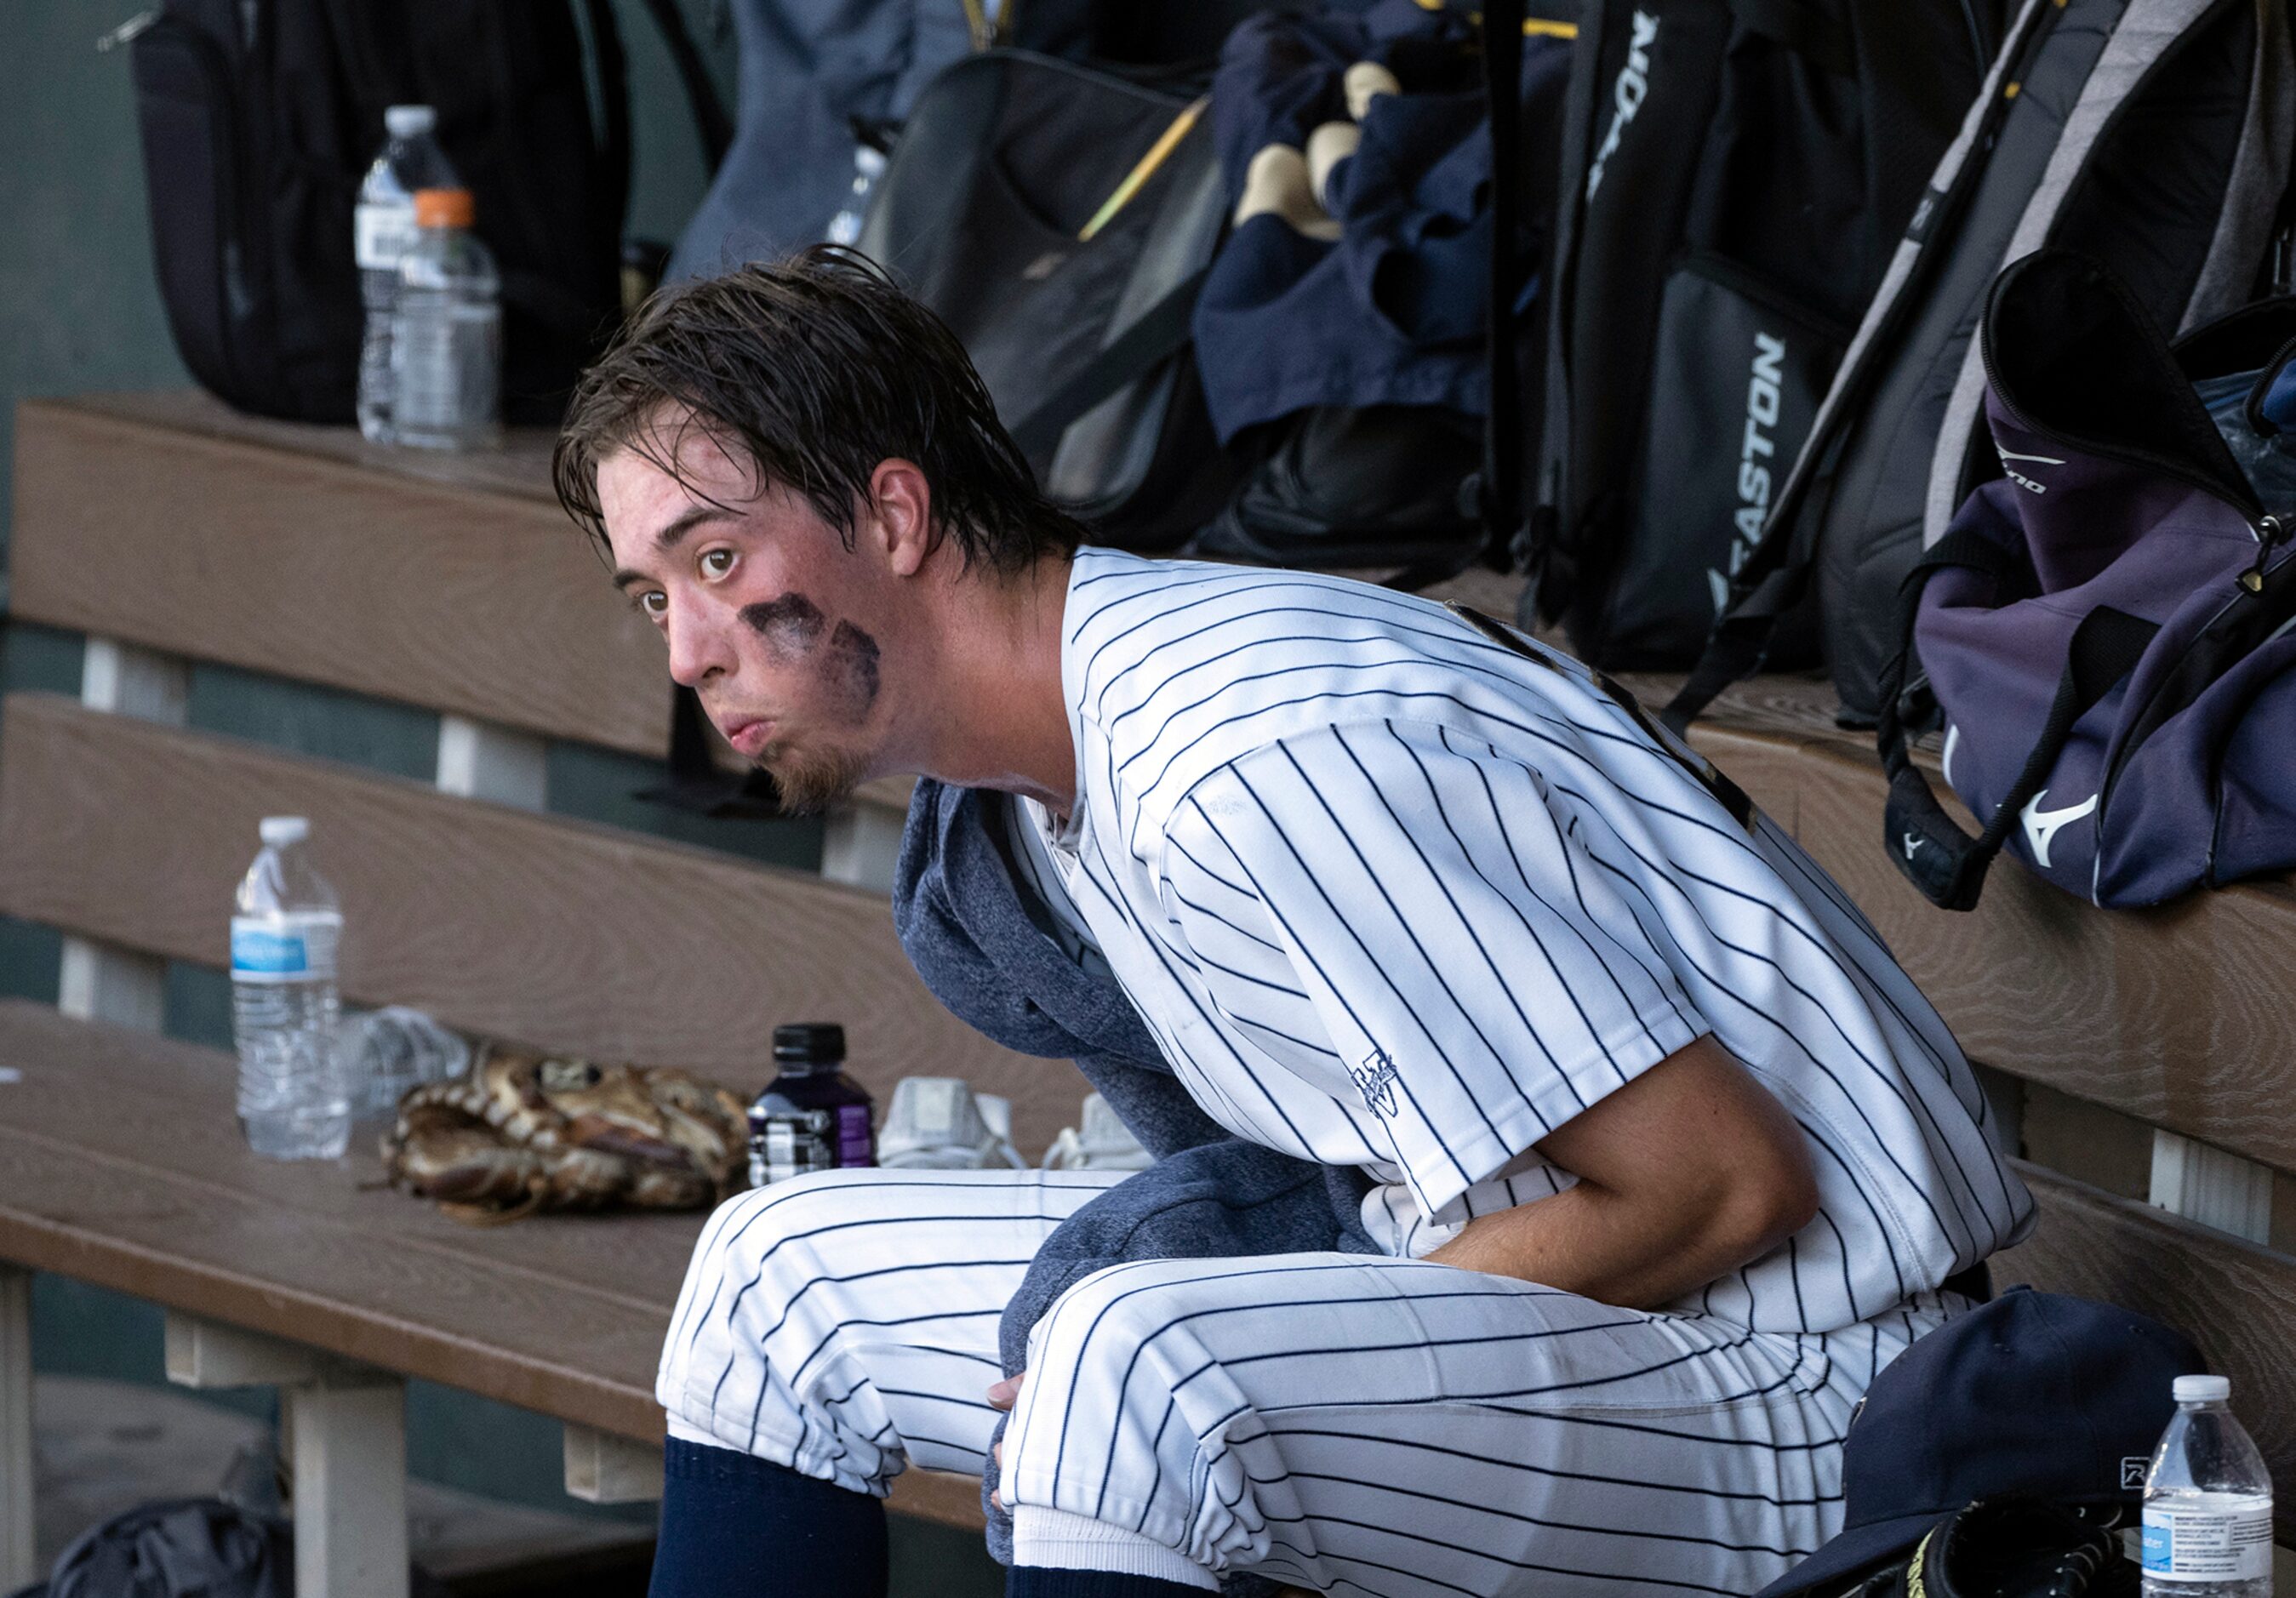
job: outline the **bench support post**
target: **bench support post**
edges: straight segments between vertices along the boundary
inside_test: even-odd
[[[564,1487],[570,1496],[593,1504],[659,1501],[663,1492],[663,1450],[660,1445],[646,1444],[569,1422],[563,1428]]]
[[[409,1569],[406,1490],[405,1382],[398,1376],[291,1341],[170,1311],[164,1330],[168,1380],[193,1389],[273,1385],[282,1389],[283,1452],[291,1463],[297,1593],[304,1598],[407,1598]]]
[[[61,1012],[74,1019],[102,1021],[145,1031],[160,1031],[164,1019],[165,963],[160,959],[70,934],[62,939],[57,1001]]]
[[[829,880],[888,893],[892,887],[906,814],[864,799],[851,802],[833,812],[826,820],[821,874]]]
[[[81,702],[87,707],[180,727],[187,723],[190,676],[188,663],[183,659],[93,635],[85,641]]]
[[[63,939],[57,1006],[67,1015],[156,1032],[163,1024],[165,963],[161,959],[69,935]],[[81,700],[88,708],[180,726],[187,721],[190,673],[185,660],[99,636],[89,636],[85,644]]]
[[[546,742],[540,737],[449,713],[440,717],[435,783],[443,791],[537,811],[547,808]]]
[[[30,1271],[0,1264],[0,1589],[12,1591],[39,1579],[35,1541],[34,1494],[33,1374],[31,1348]]]
[[[2272,1205],[2272,1173],[2268,1167],[2168,1131],[2155,1129],[2149,1187],[2150,1202],[2177,1215],[2258,1243],[2268,1243]]]
[[[287,1389],[282,1395],[291,1429],[292,1501],[297,1592],[316,1598],[408,1598],[409,1577],[406,1479],[405,1384],[378,1372],[370,1384],[348,1387],[326,1385]]]

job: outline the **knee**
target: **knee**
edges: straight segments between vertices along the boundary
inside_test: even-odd
[[[702,1230],[689,1266],[685,1291],[724,1303],[736,1297],[746,1302],[778,1302],[821,1272],[821,1243],[850,1212],[853,1192],[849,1178],[862,1173],[828,1170],[737,1194],[718,1207]]]
[[[1128,1409],[1152,1402],[1158,1411],[1181,1397],[1180,1387],[1210,1389],[1224,1384],[1216,1359],[1205,1340],[1205,1320],[1220,1308],[1217,1275],[1201,1262],[1160,1261],[1111,1266],[1087,1276],[1059,1296],[1031,1332],[1029,1366],[1032,1382],[1043,1376],[1045,1389],[1072,1387],[1081,1393],[1106,1395]]]

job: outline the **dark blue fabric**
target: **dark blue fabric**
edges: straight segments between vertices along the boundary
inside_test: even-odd
[[[886,1516],[880,1500],[738,1452],[672,1438],[665,1444],[661,1521],[648,1598],[884,1598],[889,1584]]]
[[[2259,407],[2262,416],[2275,429],[2281,432],[2296,431],[2296,357],[2292,357],[2272,375]]]
[[[2135,1503],[2150,1453],[2174,1411],[2172,1381],[2206,1367],[2185,1334],[2136,1312],[2073,1298],[2016,1288],[1921,1338],[1875,1378],[1854,1417],[1844,1449],[1845,1530],[1759,1595],[1778,1598],[1836,1584],[1855,1570],[1903,1554],[1931,1525],[1980,1497],[2025,1495],[2053,1501]]]
[[[1100,1267],[1141,1258],[1233,1258],[1300,1251],[1376,1252],[1359,1221],[1360,1202],[1370,1184],[1359,1170],[1320,1167],[1234,1137],[1203,1114],[1177,1081],[1122,989],[1080,969],[1043,930],[1049,912],[1021,886],[1009,854],[1004,796],[922,780],[915,786],[892,890],[896,927],[906,951],[928,987],[960,1019],[1021,1053],[1071,1058],[1158,1162],[1095,1198],[1058,1227],[1040,1250],[999,1323],[1005,1373],[1022,1369],[1029,1332],[1062,1291]],[[1010,1518],[986,1501],[990,1553],[1010,1563]],[[1265,1590],[1256,1579],[1232,1591]]]
[[[1253,155],[1272,143],[1303,148],[1316,126],[1349,119],[1341,79],[1349,64],[1371,60],[1390,67],[1406,92],[1379,98],[1361,121],[1361,146],[1333,170],[1327,201],[1342,233],[1336,243],[1309,240],[1272,214],[1255,217],[1235,230],[1217,256],[1194,313],[1196,350],[1210,410],[1223,442],[1242,429],[1312,406],[1434,406],[1480,415],[1486,404],[1484,333],[1488,289],[1488,133],[1473,23],[1461,9],[1427,10],[1412,0],[1377,0],[1367,6],[1341,2],[1304,16],[1266,12],[1239,26],[1225,47],[1212,94],[1212,121],[1233,206]],[[1562,40],[1526,39],[1522,83],[1526,102],[1560,103],[1570,52]],[[1526,239],[1526,260],[1537,259],[1538,240]],[[1536,278],[1527,275],[1526,305],[1537,293]]]

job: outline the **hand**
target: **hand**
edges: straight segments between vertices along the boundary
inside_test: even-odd
[[[1013,1376],[1001,1380],[987,1389],[987,1400],[992,1407],[1009,1414],[1013,1407],[1026,1374],[1025,1371]],[[1002,1457],[1002,1441],[1001,1437],[992,1449],[993,1466],[1001,1475]],[[1001,1511],[1004,1507],[996,1490],[991,1488],[990,1504]]]

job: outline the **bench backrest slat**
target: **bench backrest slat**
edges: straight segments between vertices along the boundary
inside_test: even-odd
[[[958,1075],[1014,1099],[1016,1139],[1039,1148],[1074,1117],[1084,1083],[1068,1064],[1026,1059],[992,1045],[950,1015],[922,986],[898,947],[884,898],[810,877],[607,829],[445,795],[419,784],[96,711],[54,696],[25,694],[8,700],[0,778],[0,911],[140,951],[217,966],[225,963],[232,889],[256,849],[256,820],[274,812],[310,816],[316,859],[348,906],[341,984],[360,1003],[410,1003],[465,1029],[615,1059],[692,1066],[751,1092],[769,1075],[771,1028],[790,1020],[837,1020],[849,1029],[854,1073],[882,1095],[901,1074]]]
[[[2285,1171],[2296,1172],[2296,1050],[2291,1050],[2287,973],[2296,968],[2296,894],[2286,881],[2265,881],[2191,896],[2161,910],[2098,912],[2005,860],[1991,873],[1976,911],[1948,914],[1925,902],[1883,855],[1879,836],[1885,782],[1871,758],[1835,741],[1784,748],[1767,738],[1700,730],[1696,741],[1826,869],[1869,918],[1972,1059]]]
[[[611,589],[597,557],[551,499],[483,482],[436,481],[309,448],[286,449],[252,441],[244,424],[222,434],[156,422],[130,408],[48,400],[18,407],[10,579],[10,611],[22,619],[122,639],[151,649],[323,684],[529,731],[659,757],[668,749],[669,689],[660,641]],[[274,426],[297,438],[327,431]]]

